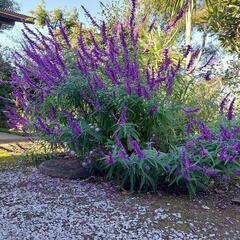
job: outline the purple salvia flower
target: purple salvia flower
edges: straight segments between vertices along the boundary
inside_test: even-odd
[[[150,149],[153,147],[153,142],[148,142],[147,144],[147,148]]]
[[[233,171],[233,176],[237,177],[240,173],[240,170],[236,169]]]
[[[121,148],[120,149],[119,151],[118,151],[116,156],[120,158],[121,159],[128,159],[128,155],[126,153],[125,149]]]
[[[71,121],[71,127],[74,131],[77,136],[81,135],[82,133],[82,131],[80,127],[79,128],[79,123],[76,121]]]
[[[225,143],[222,147],[221,145],[221,149],[219,155],[220,160],[224,160],[223,161],[227,159],[227,147]]]
[[[192,119],[191,117],[186,125],[186,134],[188,135],[192,133],[194,124],[192,120]]]
[[[106,24],[103,20],[102,22],[101,29],[102,39],[102,43],[106,45],[107,43],[108,38],[107,37],[106,28]]]
[[[152,113],[156,113],[158,111],[159,103],[158,105],[157,103],[153,105],[150,110]]]
[[[155,26],[156,18],[154,18],[149,26],[148,31],[147,29],[147,33],[150,33],[154,27]]]
[[[222,126],[220,128],[220,136],[221,140],[226,141],[230,140],[232,136],[231,133],[226,127]]]
[[[186,58],[189,54],[191,52],[192,48],[190,45],[187,45],[185,49],[183,54],[183,58]]]
[[[105,71],[108,76],[112,82],[112,84],[116,85],[120,83],[116,76],[116,74],[112,68],[109,66],[111,65],[105,64]]]
[[[148,165],[146,165],[145,164],[144,169],[145,172],[149,172],[151,169],[152,168]]]
[[[121,43],[123,48],[124,54],[124,61],[127,74],[127,76],[129,75],[130,71],[130,64],[129,53],[126,42],[124,30],[122,25],[120,35]]]
[[[204,174],[210,177],[217,176],[218,174],[218,172],[216,170],[208,168],[203,168],[202,170]]]
[[[145,98],[149,100],[151,97],[149,92],[145,86],[142,86],[141,91],[142,89],[142,94]]]
[[[205,138],[203,139],[205,140],[209,140],[210,142],[213,138],[213,133],[211,131],[204,122],[200,121],[198,125],[201,133],[201,137]]]
[[[37,117],[37,120],[41,129],[45,131],[48,135],[52,135],[53,133],[53,132],[50,128],[49,129],[40,117]]]
[[[88,32],[90,37],[91,41],[93,44],[98,53],[102,53],[102,50],[101,50],[99,45],[96,40],[96,39],[91,31]]]
[[[213,60],[216,54],[216,51],[215,51],[204,65],[200,67],[200,70],[211,64],[211,63]]]
[[[237,154],[236,153],[232,153],[234,154],[230,155],[228,159],[229,163],[233,163],[237,157]]]
[[[206,158],[209,154],[207,150],[202,146],[200,151],[200,155],[202,158]]]
[[[130,32],[131,42],[133,46],[136,46],[136,42],[134,34],[135,25],[136,25],[135,21],[136,7],[136,0],[131,0],[132,4],[131,14],[130,19]]]
[[[240,153],[240,144],[238,144],[236,149],[238,153],[239,155]]]
[[[100,100],[96,100],[93,105],[94,105],[95,108],[98,112],[100,110],[101,106],[101,105],[99,101]]]
[[[211,76],[210,78],[211,74],[211,71],[207,71],[206,75],[205,73],[204,75],[204,79],[207,81],[211,80]]]
[[[223,99],[220,104],[220,114],[223,115],[224,114],[224,110],[227,102],[227,99],[230,94],[229,92]]]
[[[143,150],[141,150],[139,145],[136,140],[135,140],[130,136],[128,136],[128,140],[130,143],[132,148],[139,158],[141,159],[145,157],[145,154]]]
[[[108,157],[105,161],[106,164],[109,165],[113,165],[115,161],[114,157],[113,159],[113,154],[110,152],[109,151]]]
[[[234,113],[234,109],[235,97],[234,97],[230,104],[227,115],[227,119],[230,120],[234,119],[233,118]]]
[[[130,95],[132,94],[132,89],[129,82],[128,78],[126,76],[124,84],[126,90],[129,96]]]
[[[125,106],[123,106],[120,118],[118,122],[118,124],[126,124],[127,120],[126,114],[127,112],[127,107]]]
[[[168,75],[165,80],[166,84],[166,95],[171,95],[172,91],[173,83],[173,77],[170,75]]]
[[[115,34],[119,34],[121,30],[121,23],[117,21],[113,26],[112,29],[113,30]]]
[[[102,88],[106,87],[105,86],[104,82],[102,81],[100,77],[96,74],[93,76],[93,80],[96,86],[101,89]]]
[[[136,86],[136,92],[139,97],[142,97],[143,96],[142,91],[142,87],[140,82],[138,82]]]
[[[226,182],[230,180],[230,177],[225,175],[224,175],[221,177],[222,181]]]
[[[68,47],[69,48],[71,48],[71,45],[68,37],[64,28],[62,24],[62,21],[60,21],[59,24],[59,29],[62,36],[64,40]]]
[[[128,157],[128,155],[125,148],[124,147],[122,143],[118,137],[118,136],[115,135],[114,138],[116,144],[120,150],[119,151],[117,155],[117,157],[120,157],[122,159],[127,159]]]
[[[187,8],[189,1],[187,0],[183,6],[181,8],[179,12],[173,21],[166,26],[164,27],[164,31],[167,31],[173,28],[174,26],[175,28],[176,23],[182,18]]]
[[[198,49],[194,52],[193,52],[187,66],[187,70],[191,70],[191,72],[195,69],[191,69],[191,68],[193,65],[196,58],[198,57],[199,53],[200,50]]]
[[[197,113],[201,110],[198,108],[192,108],[184,107],[182,110],[187,114]]]
[[[90,19],[92,24],[99,29],[102,29],[100,27],[91,15],[82,4],[81,6],[84,11],[86,16]]]
[[[182,151],[182,155],[181,160],[182,164],[184,165],[186,169],[189,169],[190,165],[190,161],[191,160],[187,159],[187,151],[186,147],[183,147]]]
[[[183,176],[183,178],[187,181],[191,180],[190,179],[189,174],[188,173],[190,172],[186,169],[184,169]]]

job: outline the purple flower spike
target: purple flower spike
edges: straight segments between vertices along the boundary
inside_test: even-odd
[[[84,11],[86,15],[91,21],[93,25],[99,29],[100,29],[100,27],[97,23],[92,16],[86,9],[82,4],[81,6]]]
[[[184,107],[183,110],[186,114],[198,113],[200,110],[199,108],[190,108]]]
[[[72,121],[71,123],[71,127],[75,132],[77,136],[81,135],[82,132],[77,121]]]
[[[182,164],[186,167],[187,170],[190,166],[190,162],[188,158],[187,160],[187,150],[185,146],[182,150],[182,155],[181,160]]]
[[[219,156],[220,160],[224,161],[225,160],[227,159],[227,147],[225,143],[221,148]]]
[[[238,154],[234,153],[229,157],[229,160],[228,158],[229,163],[233,163],[237,157],[237,155]]]
[[[183,54],[183,58],[186,58],[189,54],[191,52],[192,48],[190,45],[187,45],[185,49]]]
[[[131,144],[131,146],[140,159],[144,158],[145,156],[145,154],[143,150],[141,150],[139,145],[136,140],[135,140],[130,136],[129,135],[128,139]]]
[[[150,110],[152,113],[156,113],[158,110],[158,104],[154,104],[151,108]]]
[[[208,73],[204,74],[204,78],[206,81],[210,81],[211,79],[211,71],[207,71],[207,72]]]
[[[216,170],[208,168],[203,168],[203,173],[208,176],[211,177],[218,175],[218,172]]]
[[[230,120],[234,119],[233,118],[234,112],[234,107],[235,99],[234,97],[230,104],[227,115],[227,119]]]
[[[134,34],[135,27],[136,23],[135,22],[136,6],[136,0],[131,0],[132,4],[131,14],[130,19],[130,27],[131,31],[130,34],[131,38],[131,42],[133,46],[136,46],[136,42]]]
[[[118,123],[121,124],[126,124],[127,120],[126,114],[127,112],[127,108],[125,105],[122,109],[121,115]]]
[[[186,169],[184,169],[183,176],[186,181],[189,181],[190,179],[189,175],[188,174],[188,170]]]
[[[149,27],[147,32],[150,33],[154,27],[156,22],[156,18],[154,18],[151,23]]]
[[[220,114],[223,115],[224,114],[224,110],[227,102],[227,99],[230,94],[229,92],[223,99],[220,104]]]
[[[43,130],[49,135],[53,134],[53,132],[50,128],[49,129],[40,117],[37,117],[37,120],[41,129]]]
[[[167,31],[173,28],[174,26],[175,28],[176,23],[182,18],[187,8],[189,1],[190,0],[187,0],[180,10],[179,12],[173,21],[166,26],[164,27],[164,31]]]
[[[105,163],[109,165],[113,165],[115,161],[115,159],[114,159],[112,154],[110,151],[108,157],[105,162]]]
[[[207,150],[206,150],[203,146],[200,151],[200,155],[202,158],[206,158],[209,154]]]
[[[71,45],[67,34],[66,33],[61,21],[60,20],[59,26],[60,32],[63,37],[66,44],[67,44],[68,48],[71,48]]]

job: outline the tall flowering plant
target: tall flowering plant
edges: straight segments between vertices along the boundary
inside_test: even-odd
[[[117,31],[115,27],[109,29],[104,21],[97,23],[83,6],[83,9],[95,28],[95,31],[82,31],[84,26],[80,25],[77,47],[73,47],[61,22],[58,26],[58,34],[48,25],[49,34],[47,36],[38,31],[32,31],[27,25],[23,31],[25,40],[22,46],[23,53],[15,53],[15,65],[17,69],[12,78],[13,94],[20,104],[20,109],[9,108],[8,112],[10,124],[15,127],[21,124],[24,130],[34,132],[55,144],[67,143],[69,147],[79,152],[88,151],[107,142],[114,142],[114,136],[117,135],[129,152],[134,150],[129,139],[143,146],[151,141],[162,150],[168,151],[169,145],[175,143],[178,136],[183,133],[183,125],[177,123],[186,120],[185,116],[179,113],[180,103],[172,103],[169,97],[172,92],[174,81],[180,70],[183,59],[179,59],[177,64],[171,60],[167,48],[163,52],[163,60],[157,69],[152,67],[150,61],[146,66],[142,65],[140,57],[142,53],[139,44],[138,26],[136,26],[136,2],[133,0],[131,13],[128,24],[118,23]],[[151,23],[147,31],[151,31],[155,23]],[[62,40],[58,41],[60,33]]]
[[[26,26],[23,32],[25,40],[22,46],[22,52],[16,52],[14,56],[16,69],[12,76],[13,97],[17,99],[19,107],[8,106],[8,115],[10,125],[15,128],[19,126],[27,133],[36,134],[40,139],[44,139],[58,146],[67,147],[79,154],[96,150],[104,153],[100,165],[107,171],[110,178],[119,179],[123,185],[130,184],[132,190],[138,185],[140,189],[149,188],[156,190],[159,181],[166,182],[165,178],[173,179],[172,184],[180,179],[189,187],[197,171],[203,176],[208,175],[213,166],[209,160],[204,163],[196,164],[195,153],[203,159],[209,150],[203,143],[214,141],[218,141],[204,123],[193,118],[191,114],[197,111],[185,108],[182,112],[183,105],[180,99],[172,97],[175,82],[181,75],[181,65],[190,52],[192,57],[187,68],[192,69],[195,54],[189,45],[177,62],[171,60],[168,49],[164,49],[161,64],[153,67],[150,60],[145,65],[140,57],[144,54],[139,43],[139,27],[136,23],[136,1],[132,0],[131,14],[128,20],[128,24],[120,23],[110,29],[104,21],[99,23],[83,8],[95,28],[94,32],[83,30],[83,25],[79,26],[78,47],[73,46],[61,22],[58,25],[58,33],[48,24],[49,35],[44,35],[38,31],[33,31]],[[191,136],[193,144],[185,139],[190,137],[185,135],[185,122],[189,131],[196,125],[201,136]],[[181,161],[176,153],[170,151],[174,147],[181,150]],[[233,102],[230,107],[231,111],[228,115],[229,120],[233,118]],[[153,28],[155,21],[148,28],[149,33]],[[204,178],[200,177],[198,182],[202,182]],[[221,146],[224,147],[224,140]]]

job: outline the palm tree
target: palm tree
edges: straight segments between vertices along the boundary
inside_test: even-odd
[[[198,24],[197,23],[201,22],[202,17],[206,15],[208,6],[210,5],[212,0],[202,0],[200,1],[194,0],[144,0],[141,2],[144,7],[146,12],[150,12],[154,14],[158,14],[160,13],[168,18],[173,19],[178,15],[179,11],[185,9],[185,23],[184,21],[185,29],[185,46],[191,45],[192,41],[192,35],[193,23]],[[202,24],[204,33],[203,36],[202,45],[196,62],[200,62],[199,61],[204,49],[207,35],[207,31],[206,24]],[[191,57],[189,54],[186,64],[187,65]]]

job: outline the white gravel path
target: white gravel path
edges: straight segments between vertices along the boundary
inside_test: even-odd
[[[152,239],[150,240],[170,239],[239,239],[239,232],[228,228],[228,232],[221,238],[218,234],[218,229],[214,229],[214,223],[207,224],[206,230],[199,227],[200,221],[192,219],[185,219],[182,215],[182,210],[176,211],[172,211],[169,203],[163,206],[157,205],[151,206],[146,203],[139,202],[139,197],[135,195],[124,195],[120,193],[108,183],[102,182],[94,183],[75,180],[62,180],[41,175],[36,168],[31,167],[24,170],[8,170],[0,172],[0,240],[21,240],[25,239],[38,240],[59,239],[63,240],[74,239],[115,239]],[[208,219],[202,219],[207,222]]]

